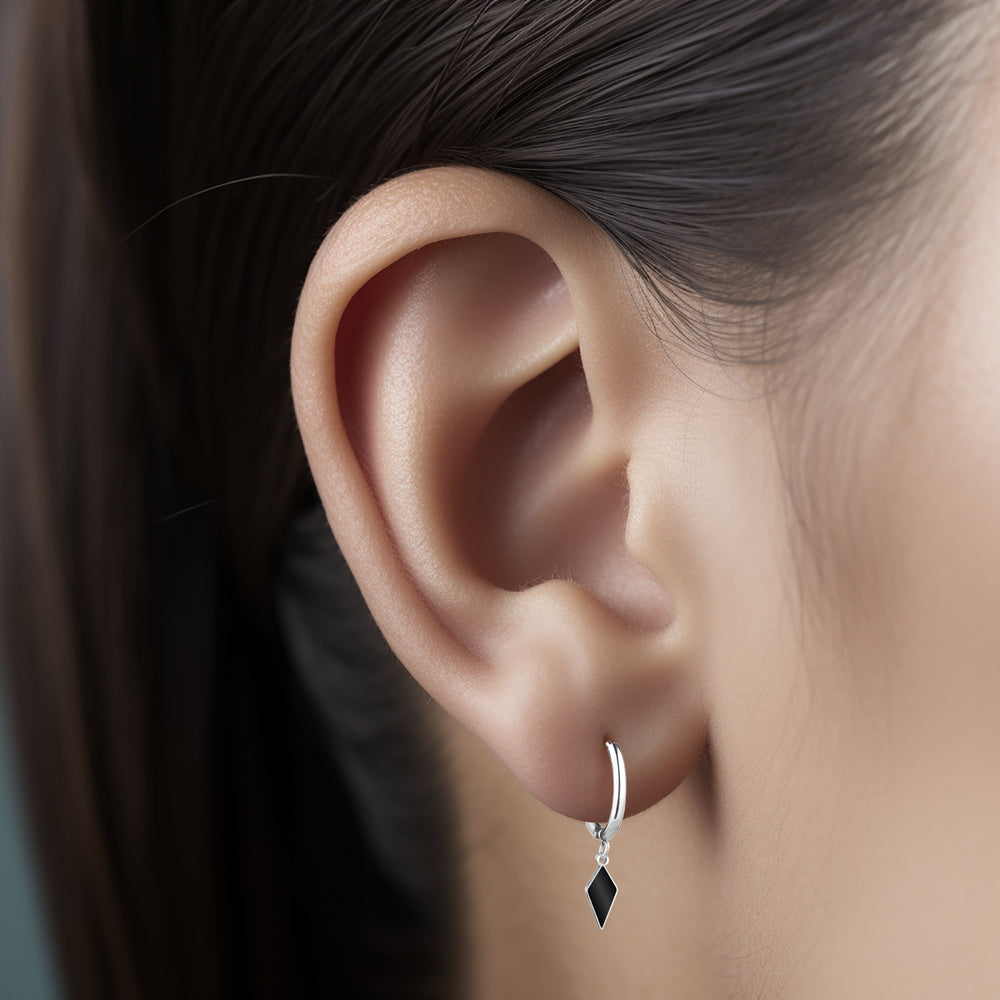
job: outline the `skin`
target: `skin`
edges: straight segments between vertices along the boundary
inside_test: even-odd
[[[764,375],[685,355],[666,326],[651,334],[628,271],[603,235],[554,197],[513,179],[457,167],[417,172],[376,188],[338,222],[317,254],[300,301],[292,348],[293,392],[304,443],[331,525],[375,616],[400,659],[430,694],[452,767],[467,897],[468,996],[791,997],[983,997],[1000,995],[1000,613],[1000,90],[991,80],[936,224],[869,288],[884,290],[840,315],[828,354],[807,355],[793,384],[817,386],[806,405],[794,391],[768,393]],[[597,846],[579,821],[605,819],[611,796],[605,737],[621,743],[628,772],[628,817],[611,846],[609,868],[621,889],[606,929],[598,931],[583,896]],[[788,455],[794,433],[817,427],[812,468],[827,575],[817,585],[789,515]],[[886,342],[861,379],[851,375],[859,346]]]

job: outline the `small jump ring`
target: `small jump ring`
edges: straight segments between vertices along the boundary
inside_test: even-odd
[[[624,817],[626,797],[626,780],[624,763],[621,748],[617,743],[606,741],[605,745],[612,765],[613,785],[611,810],[609,818],[606,824],[587,822],[586,827],[593,837],[604,842],[610,841],[620,827]],[[602,843],[602,851],[606,849]]]

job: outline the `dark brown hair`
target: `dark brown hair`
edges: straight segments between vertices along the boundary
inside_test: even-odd
[[[0,511],[5,659],[51,918],[70,994],[80,997],[279,995],[422,996],[450,989],[448,840],[431,820],[442,807],[440,788],[419,783],[412,763],[435,753],[414,712],[412,691],[378,640],[318,512],[290,406],[286,355],[298,289],[324,232],[355,198],[385,179],[423,166],[460,163],[517,174],[561,196],[607,232],[668,309],[671,289],[712,302],[757,304],[830,273],[919,180],[915,169],[933,143],[949,89],[933,43],[961,8],[944,0],[348,0],[326,3],[285,0],[42,0],[5,6],[5,37],[17,40],[4,80]],[[682,335],[721,356],[741,358],[749,346],[688,322]]]

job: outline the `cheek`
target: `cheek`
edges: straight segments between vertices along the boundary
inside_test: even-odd
[[[1000,301],[989,309],[981,294],[977,301],[975,306],[954,312],[933,345],[933,361],[912,402],[908,432],[900,444],[903,459],[885,516],[894,572],[887,597],[897,658],[893,700],[905,730],[912,734],[914,752],[928,745],[963,758],[965,767],[974,763],[976,753],[1000,751],[1000,728],[996,723],[1000,694],[1000,324]]]
[[[892,429],[855,470],[853,496],[865,514],[861,543],[852,547],[853,580],[858,582],[860,620],[842,620],[843,655],[832,646],[825,662],[814,661],[811,734],[800,757],[812,780],[789,810],[788,826],[797,818],[814,839],[800,856],[799,870],[819,888],[823,947],[816,948],[811,970],[834,981],[842,974],[870,984],[886,971],[895,996],[914,957],[923,951],[946,955],[995,955],[995,893],[1000,887],[996,848],[1000,825],[1000,599],[1000,327],[992,280],[971,285],[921,333],[920,366],[901,403],[890,394],[869,415]],[[920,982],[907,995],[945,995],[945,990]],[[839,996],[870,992],[847,985]],[[844,954],[860,956],[845,966]]]
[[[915,727],[922,721],[927,739],[939,744],[952,739],[952,752],[969,758],[967,765],[977,769],[974,753],[1000,751],[1000,727],[995,723],[1000,697],[1000,285],[995,278],[1000,267],[1000,187],[994,181],[977,200],[977,208],[956,240],[954,261],[931,326],[924,329],[923,376],[910,400],[910,433],[900,442],[906,458],[896,493],[895,543],[900,569],[895,603],[897,640],[910,679],[899,697],[900,711],[912,713]]]
[[[852,446],[837,514],[852,524],[836,538],[846,546],[821,568],[838,577],[823,593],[834,603],[821,627],[782,601],[799,579],[801,556],[785,561],[779,547],[755,550],[735,564],[753,568],[753,579],[739,581],[740,600],[728,600],[711,633],[720,648],[712,681],[713,735],[729,889],[735,912],[761,915],[792,933],[806,920],[802,906],[815,904],[814,919],[828,927],[861,925],[854,900],[872,901],[872,894],[903,899],[918,886],[946,898],[948,885],[965,885],[956,875],[963,858],[946,859],[943,843],[969,844],[968,831],[996,830],[1000,789],[996,762],[1000,755],[1000,339],[990,317],[1000,315],[1000,304],[973,321],[952,311],[956,326],[934,329],[933,358],[903,391],[869,400],[857,433],[869,446],[861,457]],[[923,860],[919,875],[903,863],[904,848]],[[765,532],[743,534],[762,547]],[[729,495],[750,496],[746,481]],[[938,859],[937,875],[927,870],[927,857]],[[777,476],[770,500],[779,509]],[[731,510],[719,523],[732,526],[736,518]]]

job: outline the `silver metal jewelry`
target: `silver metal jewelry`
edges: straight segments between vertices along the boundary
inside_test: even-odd
[[[612,765],[613,784],[611,812],[608,820],[604,825],[587,821],[586,826],[589,833],[600,842],[600,849],[595,858],[598,866],[586,886],[587,897],[599,927],[603,929],[617,894],[617,886],[607,870],[609,843],[621,826],[624,817],[626,797],[626,777],[622,752],[619,744],[606,741],[605,745]]]

